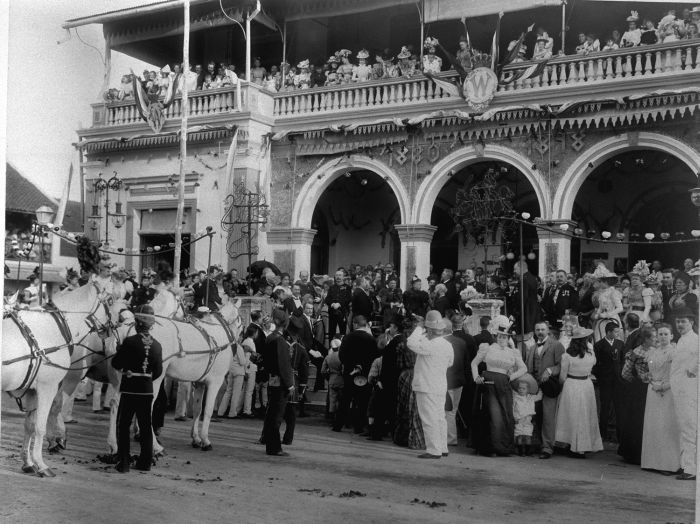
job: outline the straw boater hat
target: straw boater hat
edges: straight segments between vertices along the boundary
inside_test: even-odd
[[[297,67],[300,69],[308,69],[309,67],[309,60],[307,59],[297,64]]]
[[[636,22],[639,20],[639,16],[638,12],[633,10],[632,12],[631,10],[631,15],[626,18],[626,21],[629,22]]]
[[[518,387],[521,382],[525,382],[528,387],[528,393],[532,395],[536,394],[539,389],[539,385],[533,376],[529,373],[525,373],[524,375],[517,379],[511,382],[511,386],[513,390],[517,391]]]
[[[356,55],[358,59],[365,59],[369,58],[369,53],[366,49],[362,49]]]
[[[401,51],[397,56],[398,59],[406,59],[411,57],[411,53],[406,46],[402,46]]]

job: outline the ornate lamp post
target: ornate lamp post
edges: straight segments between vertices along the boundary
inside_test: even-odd
[[[248,260],[248,269],[252,264],[252,256],[258,253],[257,247],[253,245],[253,241],[257,234],[256,229],[266,224],[269,211],[269,207],[266,203],[266,199],[264,194],[248,190],[242,185],[238,185],[233,188],[233,193],[227,196],[225,203],[226,210],[222,219],[222,228],[229,233],[239,233],[239,238],[229,238],[227,245],[227,250],[230,256],[234,259],[247,254]],[[245,250],[235,250],[236,243],[241,240],[245,240]],[[240,231],[234,231],[235,226],[240,226]]]
[[[40,260],[39,283],[39,305],[41,306],[43,302],[43,276],[44,254],[44,230],[48,224],[50,224],[55,212],[50,207],[43,205],[35,211],[36,217],[36,222],[39,230],[40,248]]]
[[[118,177],[116,170],[109,180],[103,180],[101,172],[93,183],[94,196],[91,215],[88,218],[89,227],[94,231],[98,231],[102,218],[100,213],[101,203],[101,196],[104,191],[105,199],[104,207],[107,220],[105,222],[105,234],[104,243],[109,245],[109,219],[111,219],[112,223],[117,230],[125,224],[126,216],[123,212],[123,204],[119,199],[119,192],[123,186],[123,180]],[[110,191],[117,191],[117,198],[114,212],[110,211]]]

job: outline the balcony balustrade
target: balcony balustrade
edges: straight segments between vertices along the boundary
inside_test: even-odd
[[[631,79],[662,78],[676,74],[692,72],[700,73],[700,40],[684,40],[670,43],[642,46],[592,53],[588,55],[571,55],[550,59],[541,76],[525,80],[519,79],[499,86],[499,92],[509,92],[551,87],[564,87],[597,84],[601,85],[625,82]],[[522,62],[504,67],[501,80],[506,81],[518,72],[533,65],[533,62]]]
[[[579,96],[603,96],[609,91],[611,95],[645,93],[680,85],[696,85],[700,76],[700,40],[683,40],[676,42],[579,55],[554,57],[548,61],[541,75],[534,78],[507,80],[536,63],[531,61],[507,65],[502,72],[501,83],[491,105],[511,104],[517,101],[551,99],[554,91],[558,100],[564,101]],[[274,126],[288,127],[299,119],[323,119],[332,115],[345,117],[374,115],[373,110],[386,110],[384,117],[400,108],[419,111],[461,107],[464,102],[460,97],[447,93],[422,74],[418,73],[410,78],[400,78],[272,93],[258,86],[250,86],[242,82],[240,88],[232,87],[192,92],[189,96],[190,115],[194,121],[204,122],[224,119],[229,115],[244,111],[253,111],[270,119]],[[93,128],[144,124],[132,99],[118,102],[94,104]],[[165,112],[166,121],[181,118],[182,102],[179,96]],[[446,71],[437,75],[443,80],[460,82],[455,71]]]

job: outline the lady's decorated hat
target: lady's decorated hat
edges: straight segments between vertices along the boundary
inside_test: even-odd
[[[439,42],[437,38],[431,37],[430,36],[425,39],[424,44],[424,48],[427,49],[432,49],[436,48],[439,44]]]
[[[309,67],[309,60],[307,59],[297,64],[297,67],[300,69],[308,69]]]
[[[626,21],[629,22],[636,22],[639,20],[639,16],[638,12],[633,10],[632,12],[631,10],[631,15],[626,18]]]
[[[330,56],[327,62],[329,64],[336,63],[336,65],[339,61],[339,59],[337,55],[335,54]]]
[[[369,58],[369,53],[366,49],[362,49],[356,55],[358,59],[365,59]]]
[[[338,51],[337,51],[336,55],[339,57],[347,57],[351,55],[351,51],[347,49],[342,49]]]
[[[493,334],[511,334],[511,328],[513,324],[509,318],[503,315],[499,315],[492,319],[489,325],[489,331]]]
[[[639,276],[644,281],[650,273],[649,264],[644,260],[640,260],[634,265],[632,269],[627,275],[632,276],[634,275]]]
[[[617,279],[617,275],[611,271],[606,267],[604,263],[599,263],[592,275],[594,279],[600,280],[609,279]]]
[[[411,53],[407,47],[408,46],[402,46],[401,51],[397,56],[398,59],[404,59],[409,58],[411,57]]]

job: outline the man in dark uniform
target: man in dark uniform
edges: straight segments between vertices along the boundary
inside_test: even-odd
[[[491,320],[491,316],[483,316],[479,318],[480,329],[480,333],[474,336],[474,340],[477,350],[482,343],[490,344],[494,342],[493,336],[488,330]]]
[[[356,289],[353,292],[351,301],[352,313],[353,317],[358,316],[362,316],[366,319],[370,319],[372,315],[373,309],[372,300],[369,293],[370,285],[369,280],[361,276],[358,280]]]
[[[334,277],[335,282],[330,288],[326,297],[325,302],[328,307],[329,325],[329,333],[328,337],[331,341],[336,334],[338,328],[340,332],[340,336],[344,336],[347,329],[347,317],[351,299],[351,288],[345,282],[345,275],[344,270],[337,270]]]
[[[130,304],[132,308],[137,308],[149,303],[154,297],[156,292],[154,288],[151,287],[151,277],[148,275],[142,275],[141,280],[141,285],[135,288],[132,294]]]
[[[367,410],[371,389],[365,380],[365,385],[357,385],[354,380],[357,375],[364,377],[368,377],[373,360],[378,356],[376,341],[369,330],[365,317],[359,315],[354,317],[353,322],[354,330],[343,338],[339,350],[339,358],[343,365],[344,387],[339,410],[336,415],[332,431],[340,432],[343,426],[352,401],[353,408],[352,416],[354,431],[357,435],[362,433],[367,425]]]
[[[143,471],[150,471],[152,459],[152,424],[151,411],[153,399],[153,380],[159,378],[162,372],[162,349],[160,343],[151,337],[150,331],[155,321],[153,309],[148,305],[140,307],[136,314],[135,326],[136,334],[124,339],[112,361],[112,367],[123,372],[120,388],[121,394],[117,418],[118,454],[119,458],[116,468],[120,473],[128,472],[130,467],[130,425],[135,414],[141,430],[140,446],[142,450],[134,468]]]
[[[221,272],[217,266],[211,266],[209,269],[209,276],[203,280],[199,286],[195,288],[195,307],[207,306],[210,311],[217,311],[222,303],[222,299],[219,295],[216,280],[219,276]]]
[[[560,327],[560,322],[563,316],[572,313],[578,313],[578,293],[576,289],[567,282],[567,276],[566,272],[562,270],[558,270],[555,277],[556,281],[554,287],[542,302],[542,307],[546,314],[551,329],[558,332]]]
[[[420,278],[414,275],[413,279],[411,281],[411,289],[407,290],[403,295],[403,303],[406,310],[406,313],[409,318],[414,315],[425,317],[429,308],[430,297],[428,293],[422,290],[422,282]]]
[[[272,319],[277,329],[267,337],[264,349],[262,353],[264,366],[269,373],[268,392],[268,405],[263,430],[263,437],[268,455],[281,456],[289,455],[282,450],[279,429],[285,414],[286,407],[294,390],[294,377],[291,358],[291,344],[285,339],[284,334],[289,322],[289,318],[286,312],[276,308],[272,314]]]
[[[594,350],[596,358],[596,363],[592,369],[592,374],[596,379],[595,385],[599,392],[600,403],[599,426],[602,440],[608,441],[608,429],[611,410],[615,408],[615,419],[620,420],[624,415],[616,410],[624,411],[624,407],[619,401],[623,396],[615,394],[615,388],[623,386],[621,374],[620,355],[624,353],[624,343],[616,337],[620,328],[616,322],[610,322],[605,325],[605,337],[594,344]],[[620,442],[620,424],[616,423],[618,442]],[[617,398],[619,402],[613,402]],[[620,382],[616,383],[618,378]]]
[[[454,277],[454,273],[452,269],[447,268],[443,270],[441,277],[441,282],[447,289],[446,297],[452,309],[457,309],[459,301],[459,296],[457,292],[456,285]]]

